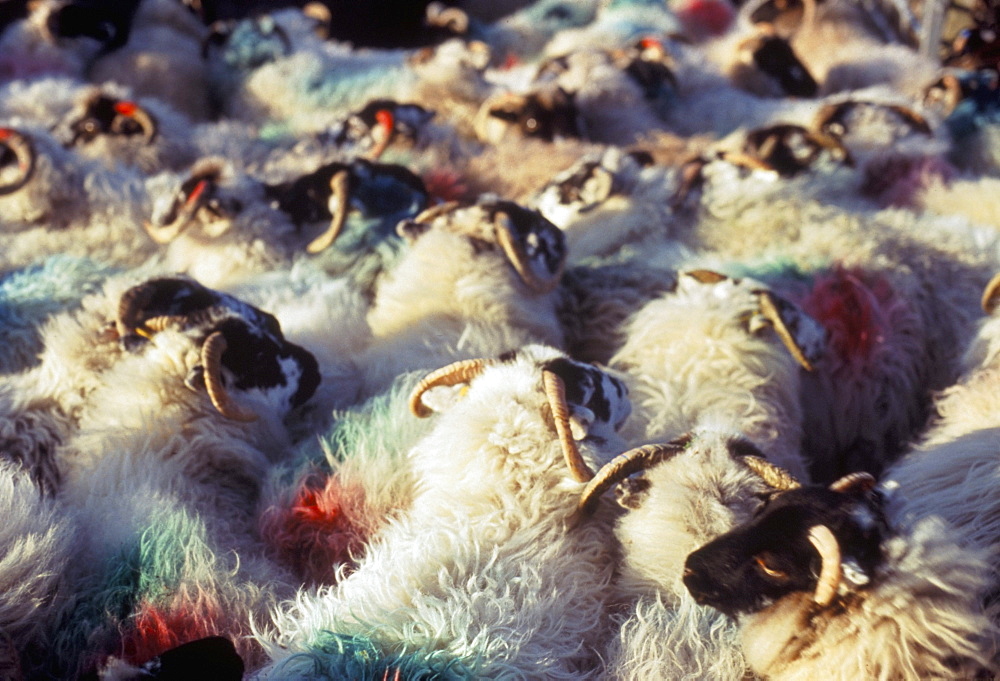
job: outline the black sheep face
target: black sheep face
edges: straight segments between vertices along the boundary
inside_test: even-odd
[[[770,498],[749,522],[717,538],[690,554],[685,565],[683,582],[697,603],[710,606],[733,618],[765,609],[787,595],[797,592],[815,592],[823,561],[808,537],[811,528],[821,524],[830,529],[839,544],[844,581],[861,588],[869,583],[881,558],[880,546],[885,530],[877,504],[868,493],[834,491],[825,487],[811,486],[788,491]]]
[[[232,396],[242,394],[239,401],[256,403],[270,412],[283,415],[302,405],[313,396],[320,382],[319,366],[314,356],[302,347],[284,340],[280,335],[274,335],[240,317],[232,317],[212,327],[208,333],[220,332],[226,338],[226,349],[221,358],[225,387]],[[196,367],[187,380],[189,387],[199,389],[203,387],[203,367]]]

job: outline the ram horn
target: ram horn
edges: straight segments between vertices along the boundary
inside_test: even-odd
[[[519,237],[515,234],[512,222],[509,216],[503,211],[498,211],[494,217],[496,237],[499,243],[515,270],[527,286],[540,294],[549,293],[558,285],[565,267],[565,257],[562,258],[555,272],[550,277],[539,277],[532,269],[529,257]]]
[[[311,254],[318,254],[333,244],[345,225],[348,210],[350,183],[350,175],[348,169],[337,171],[330,179],[330,186],[331,192],[329,200],[329,204],[331,215],[331,222],[326,231],[309,243],[306,250]]]
[[[257,414],[241,407],[233,402],[224,385],[221,373],[221,358],[227,348],[227,340],[221,331],[215,331],[207,337],[202,346],[201,356],[206,390],[213,405],[221,415],[232,420],[250,422],[258,418]]]
[[[817,525],[810,528],[808,536],[810,542],[820,555],[821,559],[821,569],[813,599],[819,606],[824,607],[830,604],[836,595],[839,586],[841,575],[841,554],[838,542],[830,529],[824,525]]]
[[[797,341],[779,311],[775,296],[770,291],[761,291],[757,294],[762,314],[772,325],[778,335],[795,360],[807,371],[813,371],[814,367]]]
[[[114,109],[117,115],[112,121],[111,132],[118,135],[123,133],[123,121],[127,119],[133,121],[141,127],[144,144],[149,145],[154,141],[158,133],[158,125],[156,120],[146,109],[131,101],[123,100],[114,103]]]
[[[411,393],[409,400],[410,411],[418,418],[427,418],[433,411],[422,403],[422,397],[428,390],[440,386],[451,386],[468,382],[480,374],[487,367],[496,362],[494,360],[482,359],[470,359],[455,362],[430,373],[421,380]]]
[[[140,318],[142,312],[150,302],[158,284],[156,280],[152,280],[134,286],[125,291],[120,298],[115,322],[119,336],[123,337],[135,333],[136,329],[142,325]]]
[[[37,155],[34,146],[26,135],[13,129],[0,127],[0,157],[2,157],[4,148],[8,149],[16,159],[18,175],[11,181],[0,184],[0,196],[12,194],[26,185],[31,179],[34,173]]]
[[[468,15],[462,10],[456,7],[448,7],[440,2],[432,2],[427,6],[426,15],[426,21],[429,26],[445,29],[456,35],[464,35],[468,33],[470,21]]]
[[[874,476],[867,472],[861,471],[857,471],[843,476],[829,485],[829,489],[836,492],[847,493],[858,489],[862,491],[868,491],[875,487],[877,482]]]
[[[982,295],[981,302],[981,306],[985,314],[992,315],[1000,303],[1000,273],[996,273],[987,284]]]
[[[333,17],[331,10],[327,5],[322,2],[314,1],[305,4],[301,10],[303,15],[311,19],[317,23],[314,30],[316,36],[323,40],[327,40],[330,36]]]
[[[784,469],[759,456],[751,455],[744,455],[740,459],[747,467],[761,478],[766,484],[775,489],[783,492],[801,487],[801,483]]]
[[[751,170],[757,170],[768,171],[778,173],[777,169],[769,163],[749,154],[739,152],[725,151],[721,153],[721,158],[733,165]]]
[[[690,438],[684,438],[668,443],[641,446],[622,453],[603,466],[585,487],[578,502],[578,511],[584,514],[591,514],[595,509],[599,499],[604,493],[629,476],[637,472],[648,469],[681,453],[690,442]]]
[[[209,187],[213,180],[205,178],[198,181],[190,192],[186,196],[182,190],[175,199],[169,212],[172,217],[163,224],[157,225],[148,220],[143,220],[143,227],[149,237],[158,244],[163,245],[169,244],[188,228],[197,212],[206,201]]]
[[[551,410],[558,438],[565,462],[575,480],[585,483],[594,477],[594,473],[582,457],[573,437],[569,421],[569,407],[566,400],[565,385],[561,377],[553,371],[543,370],[543,388]]]

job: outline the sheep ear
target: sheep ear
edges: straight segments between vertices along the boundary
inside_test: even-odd
[[[641,475],[634,477],[627,477],[617,484],[614,489],[614,495],[616,503],[623,508],[631,510],[635,510],[641,507],[648,495],[648,491],[650,487],[650,483],[648,479]]]
[[[751,322],[750,332],[757,332],[768,323],[776,332],[786,347],[799,364],[808,371],[812,371],[815,363],[824,355],[826,344],[826,332],[825,328],[795,305],[769,291],[757,291],[761,314]]]

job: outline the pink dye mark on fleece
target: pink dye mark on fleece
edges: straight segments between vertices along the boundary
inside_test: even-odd
[[[191,594],[178,593],[172,604],[162,609],[143,601],[131,623],[133,627],[124,634],[122,642],[122,658],[133,665],[141,665],[166,651],[185,643],[213,635],[243,633],[226,631],[226,618],[214,597],[200,589]]]
[[[468,187],[463,178],[458,172],[448,169],[431,169],[423,174],[422,179],[431,199],[431,204],[459,201],[470,198]]]
[[[298,577],[310,584],[329,584],[335,581],[338,568],[345,566],[351,567],[363,548],[369,533],[364,519],[366,512],[364,489],[359,485],[343,485],[337,476],[325,476],[315,475],[305,480],[287,507],[271,507],[261,517],[261,535],[275,551],[278,559],[293,569]]]
[[[934,183],[948,184],[958,173],[957,169],[945,159],[937,156],[885,156],[873,160],[865,167],[862,188],[864,194],[878,200],[882,206],[901,207],[918,207],[920,194]]]
[[[815,278],[813,288],[801,304],[805,311],[827,329],[829,346],[842,362],[855,366],[867,363],[875,351],[884,344],[891,333],[889,308],[900,303],[890,285],[882,276],[871,279],[859,270],[850,270],[839,266],[830,272]]]
[[[729,3],[720,2],[716,0],[691,0],[677,9],[676,14],[683,25],[686,33],[699,40],[723,35],[730,27],[735,17],[735,12]]]

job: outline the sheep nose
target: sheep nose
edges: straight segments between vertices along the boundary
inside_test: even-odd
[[[702,583],[702,579],[698,572],[686,565],[682,575],[682,581],[692,597],[698,605],[706,605],[707,601],[711,599],[712,593],[710,589],[705,589]]]

